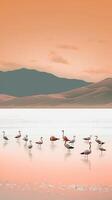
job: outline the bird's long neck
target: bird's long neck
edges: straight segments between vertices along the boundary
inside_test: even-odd
[[[91,144],[89,144],[89,148],[91,152]]]
[[[62,131],[62,134],[64,138],[64,131]]]
[[[40,141],[43,142],[43,138],[40,138]]]

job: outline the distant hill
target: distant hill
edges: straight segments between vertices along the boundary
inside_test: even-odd
[[[32,70],[24,68],[23,68],[21,69],[20,69],[12,71],[8,71],[4,72],[0,71],[0,93],[3,94],[19,97],[20,96],[28,96],[46,94],[58,93],[62,92],[76,88],[78,88],[89,85],[91,83],[82,80],[74,79],[70,79],[57,77],[52,74],[38,71],[36,70]]]
[[[109,78],[102,81],[86,86],[79,88],[77,88],[67,92],[64,92],[56,94],[41,95],[37,95],[22,97],[9,97],[5,95],[0,95],[1,98],[0,99],[2,99],[0,102],[0,107],[24,107],[45,108],[55,108],[53,107],[62,108],[89,108],[96,108],[94,107],[101,108],[112,108],[112,78]]]
[[[67,99],[72,106],[72,104],[85,105],[101,105],[99,106],[103,105],[110,104],[112,103],[112,78],[108,78],[96,83],[92,84],[88,86],[77,89],[76,89],[63,93],[63,97]]]

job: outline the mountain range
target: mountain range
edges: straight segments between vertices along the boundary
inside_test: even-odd
[[[48,94],[58,93],[77,88],[91,84],[88,82],[82,80],[74,79],[70,79],[58,77],[52,74],[29,69],[25,68],[21,68],[21,69],[10,71],[5,71],[7,72],[0,71],[0,94],[2,94],[14,96],[18,97],[27,96],[37,95]]]
[[[112,78],[108,78],[96,83],[94,83],[88,84],[79,88],[71,89],[72,90],[57,93],[49,94],[42,94],[29,96],[19,97],[3,94],[0,95],[0,107],[5,108],[31,108],[112,108]]]

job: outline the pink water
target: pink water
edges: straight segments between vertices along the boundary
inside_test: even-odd
[[[16,111],[16,113],[12,112],[13,113],[8,112],[8,118],[6,112],[1,118],[0,131],[5,130],[10,140],[6,143],[2,138],[2,132],[0,138],[0,199],[5,200],[9,199],[26,200],[35,199],[44,200],[70,200],[74,199],[81,200],[88,200],[92,199],[99,200],[112,200],[112,176],[111,172],[112,166],[112,138],[111,115],[106,118],[100,120],[100,117],[92,118],[87,120],[83,119],[78,114],[79,121],[73,121],[73,118],[62,119],[54,117],[54,119],[42,117],[38,111],[34,118],[29,119],[27,115],[23,115],[23,111]],[[70,138],[74,135],[76,135],[76,141],[74,145],[74,149],[70,151],[65,148],[63,143],[61,131],[64,127],[66,135]],[[31,151],[29,151],[23,140],[17,140],[13,137],[17,134],[18,129],[21,129],[23,135],[28,134],[30,139],[32,139],[33,147]],[[88,143],[83,141],[83,137],[91,135],[92,133],[92,153],[87,160],[83,155],[79,155],[83,150],[88,149]],[[106,152],[101,153],[99,150],[94,137],[97,134],[101,140],[105,141]],[[60,141],[52,143],[48,140],[51,135],[54,135],[60,137]],[[40,136],[43,136],[44,140],[44,144],[40,147],[35,144],[35,141],[39,140]],[[73,117],[76,115],[76,111],[73,116]],[[57,111],[60,113],[63,111]],[[70,110],[68,114],[70,115]]]

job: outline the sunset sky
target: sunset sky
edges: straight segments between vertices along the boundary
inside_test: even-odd
[[[58,76],[73,78],[78,78],[87,80],[98,81],[107,77],[112,77],[112,0],[0,0],[0,70],[10,70],[23,67],[32,68],[43,71],[50,72]]]

